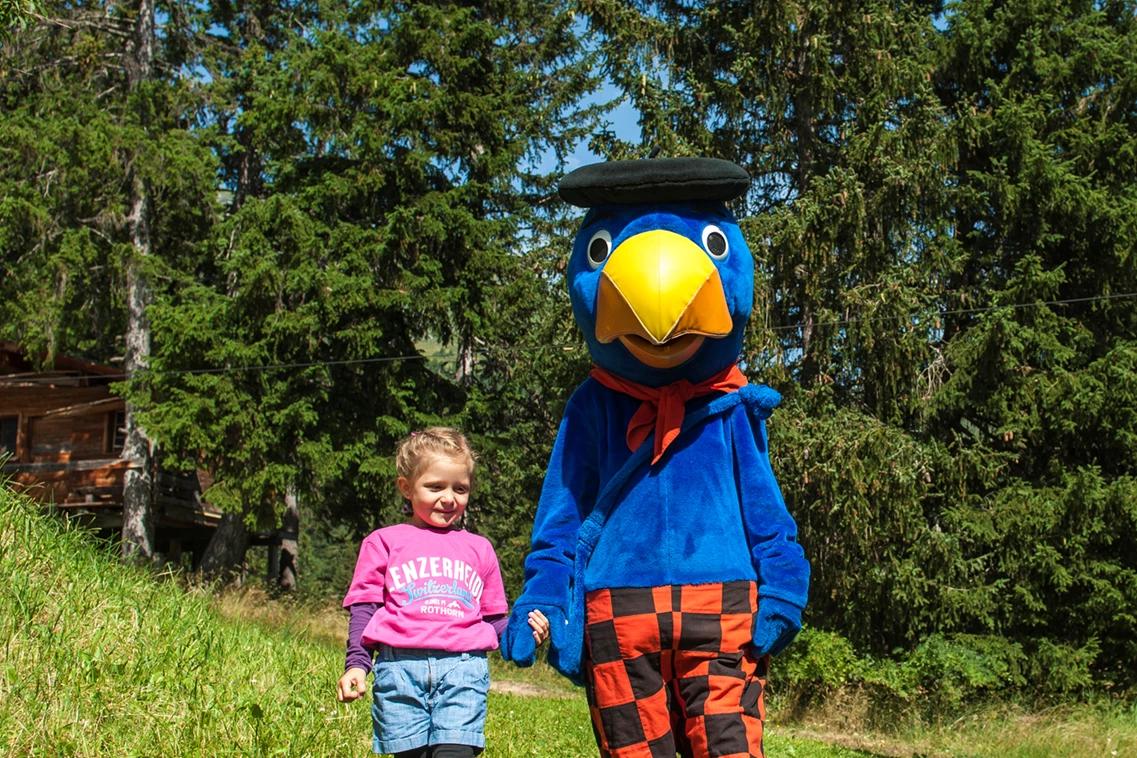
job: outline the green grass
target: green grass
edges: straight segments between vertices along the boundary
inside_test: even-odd
[[[908,733],[909,740],[937,746],[959,758],[984,758],[989,755],[1004,758],[1057,758],[1061,756],[1076,756],[1080,758],[1137,758],[1137,712],[1133,706],[1104,700],[1096,703],[1063,706],[1031,712],[1005,705],[992,705],[983,710],[933,728],[929,727]]]
[[[347,706],[336,703],[332,688],[342,669],[342,635],[347,624],[341,611],[311,609],[188,588],[175,578],[119,565],[110,554],[0,485],[0,724],[0,755],[18,756],[369,756],[370,711],[366,701]],[[890,735],[860,733],[850,707],[829,723],[782,724],[775,703],[765,744],[770,758],[849,758],[872,755],[965,758],[1137,757],[1137,712],[1124,705],[1080,706],[1038,713],[1020,712],[1005,706],[980,713],[947,717],[939,726],[899,727]],[[493,679],[519,681],[548,692],[552,697],[525,697],[494,692],[490,695],[486,758],[596,756],[586,703],[545,665],[523,671],[498,660],[492,665]]]
[[[142,569],[123,567],[102,549],[0,485],[0,692],[0,745],[7,756],[370,756],[370,716],[366,701],[347,706],[336,703],[332,688],[343,668],[341,647],[311,634],[300,623],[268,624],[223,615],[212,595]],[[485,756],[595,756],[586,703],[580,698],[534,698],[491,693]],[[803,740],[770,738],[771,755],[794,755],[809,758],[846,758],[854,753]]]
[[[770,710],[771,720],[786,727],[786,733],[890,756],[941,758],[1137,758],[1137,703],[1117,694],[1097,696],[1086,702],[1071,701],[1058,705],[1026,707],[1006,702],[992,701],[957,712],[945,711],[930,715],[915,700],[908,709],[894,710],[889,726],[881,727],[881,722],[888,722],[864,692],[835,692],[828,702],[802,714],[793,723],[782,716],[776,697]],[[776,684],[776,665],[771,675]]]
[[[491,743],[485,755],[519,758],[535,756],[596,756],[597,752],[590,724],[587,705],[583,698],[565,699],[544,699],[491,693],[487,723],[487,739]],[[872,754],[798,738],[782,737],[775,734],[764,739],[769,758],[789,756],[796,758],[858,758]]]
[[[348,710],[335,704],[330,686],[339,663],[333,651],[290,633],[228,623],[214,611],[208,594],[186,590],[173,581],[156,581],[148,571],[121,567],[79,534],[41,516],[20,499],[0,489],[0,576],[7,577],[0,593],[0,643],[4,650],[0,667],[0,743],[9,755],[153,756],[164,755],[365,755],[359,735],[367,729],[366,709]]]

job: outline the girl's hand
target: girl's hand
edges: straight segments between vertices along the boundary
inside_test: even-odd
[[[546,616],[538,610],[533,610],[528,615],[528,622],[533,631],[533,635],[536,647],[539,646],[549,639],[550,633],[550,623]]]
[[[361,668],[355,667],[348,670],[339,680],[337,684],[337,698],[339,702],[351,702],[362,697],[367,688],[366,681],[367,672]]]

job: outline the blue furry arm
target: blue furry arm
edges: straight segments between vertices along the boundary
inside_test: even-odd
[[[742,412],[734,415],[735,471],[748,541],[758,580],[759,607],[753,642],[757,655],[777,654],[790,643],[801,627],[801,614],[807,602],[810,567],[797,540],[797,526],[787,509],[770,465],[764,421],[759,418],[749,419]]]
[[[581,524],[595,502],[597,486],[596,442],[592,423],[574,395],[567,405],[546,474],[532,533],[531,550],[525,561],[525,584],[515,604],[501,647],[503,657],[525,667],[534,661],[534,643],[527,616],[531,610],[540,610],[551,621],[550,662],[555,664],[563,644],[568,617],[577,540]]]

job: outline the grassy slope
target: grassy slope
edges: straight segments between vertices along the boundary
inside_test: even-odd
[[[855,693],[834,693],[825,704],[801,715],[800,721],[789,725],[776,699],[771,705],[772,734],[766,744],[770,758],[866,755],[938,758],[1137,758],[1137,706],[1124,700],[1101,697],[1093,703],[1029,711],[1004,703],[995,703],[964,713],[943,713],[939,723],[925,723],[912,714],[896,714],[888,733],[873,732],[868,724],[882,722],[870,701]],[[537,701],[494,695],[491,704],[490,736],[496,743],[488,755],[532,755],[533,744],[544,747],[568,736],[588,735],[589,726],[584,705]],[[252,588],[223,594],[215,602],[222,615],[245,624],[300,630],[305,638],[319,640],[339,652],[346,622],[343,610],[270,600],[263,592]],[[522,670],[491,655],[491,674],[497,688],[516,684],[557,697],[580,697],[580,692],[543,663]],[[868,753],[842,752],[820,743],[841,745]],[[774,667],[772,687],[778,687],[778,665]],[[585,736],[583,750],[591,750],[591,741]],[[542,754],[557,754],[550,748],[540,747]],[[785,739],[789,734],[802,739]]]
[[[56,520],[38,515],[33,508],[0,484],[0,654],[0,745],[6,755],[149,756],[364,756],[369,755],[370,714],[364,702],[347,707],[334,702],[332,686],[343,666],[339,646],[314,638],[299,625],[270,626],[224,618],[206,593],[187,590],[173,581],[156,582],[145,570],[124,568]],[[583,700],[526,698],[491,694],[486,756],[590,756],[596,754]],[[774,737],[768,741],[769,754],[814,758],[848,758],[862,754],[805,740]]]

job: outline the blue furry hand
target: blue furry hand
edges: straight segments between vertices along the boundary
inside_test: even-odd
[[[500,638],[500,650],[503,658],[523,667],[531,666],[534,662],[536,645],[527,618],[528,611],[515,608],[511,614],[507,627]]]
[[[801,608],[779,599],[764,597],[759,599],[759,605],[753,638],[754,654],[759,657],[767,654],[776,655],[790,644],[801,628]]]
[[[500,641],[501,653],[503,658],[523,667],[531,666],[534,662],[537,643],[534,633],[538,630],[530,616],[534,610],[545,617],[537,616],[538,620],[543,622],[546,630],[545,638],[548,638],[548,633],[553,633],[552,645],[555,645],[560,631],[554,623],[554,618],[563,625],[563,614],[558,610],[526,605],[515,607],[510,616],[509,621]]]

